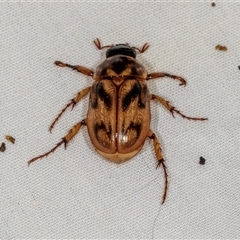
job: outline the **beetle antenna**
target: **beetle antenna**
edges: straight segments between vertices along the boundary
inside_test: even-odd
[[[138,53],[143,53],[144,52],[148,49],[150,45],[147,43],[145,43],[140,50],[139,48],[133,46],[132,48],[137,50],[138,51],[140,52]]]
[[[96,38],[93,42],[98,49],[101,50],[104,48],[109,48],[113,46],[114,45],[108,45],[102,46],[100,41],[99,38]]]

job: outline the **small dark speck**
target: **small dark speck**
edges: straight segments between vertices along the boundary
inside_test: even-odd
[[[199,162],[200,165],[204,165],[205,163],[205,157],[204,159],[201,155]]]
[[[6,147],[4,142],[3,141],[0,147],[0,151],[3,152],[6,150]]]
[[[238,66],[238,67],[240,71],[240,66]]]
[[[212,7],[215,7],[216,5],[213,1],[211,4]]]

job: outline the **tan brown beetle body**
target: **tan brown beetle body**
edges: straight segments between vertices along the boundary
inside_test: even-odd
[[[138,153],[141,149],[147,136],[150,126],[150,103],[149,92],[146,84],[147,72],[144,67],[133,58],[129,56],[119,55],[107,58],[97,69],[96,72],[93,76],[94,82],[91,89],[88,113],[86,122],[90,138],[97,151],[107,159],[116,163],[121,163],[128,160]]]
[[[122,163],[130,159],[138,153],[142,148],[146,139],[149,138],[153,140],[154,148],[157,160],[157,167],[162,166],[164,171],[165,181],[165,188],[162,202],[163,204],[166,198],[168,184],[166,168],[162,154],[160,144],[155,135],[150,128],[150,121],[151,117],[150,106],[150,100],[157,100],[173,114],[174,112],[190,120],[206,120],[206,118],[199,118],[187,117],[177,110],[167,101],[161,97],[153,94],[149,94],[146,81],[151,79],[163,77],[169,77],[180,81],[180,85],[185,85],[186,81],[181,77],[160,72],[148,74],[144,66],[136,60],[136,49],[140,54],[147,50],[149,46],[146,42],[141,49],[135,47],[131,47],[127,44],[121,44],[106,46],[101,46],[99,39],[95,39],[94,43],[98,49],[108,48],[106,54],[106,58],[97,68],[95,72],[87,68],[80,66],[75,66],[57,61],[54,63],[58,66],[63,67],[67,67],[92,77],[94,81],[91,87],[88,87],[79,92],[71,101],[60,113],[51,125],[49,130],[51,131],[55,124],[68,107],[73,107],[85,96],[90,93],[88,113],[87,118],[77,123],[59,143],[49,151],[28,161],[29,166],[33,162],[50,154],[63,144],[66,146],[69,141],[75,136],[82,126],[86,125],[92,143],[96,150],[105,158],[115,163]]]

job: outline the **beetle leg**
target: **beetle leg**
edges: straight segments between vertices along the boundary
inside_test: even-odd
[[[93,71],[85,67],[77,65],[73,66],[75,65],[69,65],[71,64],[64,63],[60,61],[55,61],[54,64],[60,67],[68,67],[81,73],[88,76],[93,76],[94,72],[93,74]]]
[[[97,37],[93,42],[98,49],[100,50],[104,48],[109,48],[113,46],[114,45],[110,45],[102,46],[100,41]]]
[[[28,166],[33,162],[37,160],[47,156],[51,153],[52,153],[59,147],[63,144],[64,144],[66,150],[67,143],[77,134],[81,127],[81,126],[85,126],[86,124],[85,120],[82,120],[82,121],[73,126],[72,129],[69,130],[68,134],[64,137],[62,139],[56,146],[47,152],[34,158],[29,161],[28,162]]]
[[[155,135],[152,131],[153,130],[149,130],[148,135],[149,138],[152,139],[153,139],[154,148],[157,160],[158,161],[156,169],[162,165],[164,173],[165,179],[165,187],[162,201],[162,205],[164,203],[166,198],[168,186],[168,177],[166,167],[164,163],[164,160],[162,154],[162,150],[159,142]]]
[[[186,86],[186,80],[178,76],[169,74],[167,73],[159,72],[154,73],[148,74],[147,79],[145,80],[149,80],[157,78],[165,77],[169,77],[173,79],[177,80],[181,82],[181,83],[178,85],[183,86],[181,85]]]
[[[75,98],[71,99],[71,103],[70,101],[61,111],[52,123],[49,128],[50,133],[51,132],[54,126],[59,119],[66,110],[68,107],[72,106],[72,110],[76,104],[85,96],[88,94],[91,89],[91,87],[88,87],[79,92],[78,93]]]
[[[150,94],[150,100],[156,100],[162,104],[164,105],[164,107],[168,109],[171,113],[174,118],[174,112],[189,120],[199,120],[201,121],[208,120],[208,118],[203,118],[189,117],[183,114],[173,106],[167,101],[163,98],[159,96],[152,94]]]

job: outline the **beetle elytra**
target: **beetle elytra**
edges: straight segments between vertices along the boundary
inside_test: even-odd
[[[152,139],[157,160],[157,167],[163,166],[165,181],[165,185],[162,203],[163,204],[166,198],[168,186],[168,178],[160,144],[156,136],[150,128],[150,121],[151,117],[150,108],[150,100],[156,100],[169,110],[173,116],[176,113],[189,120],[208,120],[204,118],[189,117],[183,114],[162,97],[149,93],[146,82],[148,80],[165,77],[169,77],[180,82],[180,85],[186,86],[186,81],[181,77],[162,72],[148,73],[144,66],[136,60],[136,54],[145,52],[149,46],[146,42],[142,48],[132,47],[127,44],[119,44],[102,46],[98,38],[93,42],[99,50],[107,48],[106,54],[106,58],[97,68],[95,72],[82,66],[76,65],[72,65],[58,61],[54,63],[60,67],[67,67],[88,76],[92,77],[94,81],[91,87],[88,87],[77,93],[76,97],[71,100],[62,110],[52,123],[49,129],[51,131],[56,123],[65,111],[70,107],[74,107],[86,94],[90,94],[88,112],[87,117],[79,122],[74,126],[69,131],[56,146],[49,151],[28,161],[28,165],[37,160],[47,156],[63,144],[66,146],[69,141],[76,135],[82,126],[87,126],[88,132],[92,143],[96,150],[105,158],[115,163],[119,164],[129,160],[141,150],[147,137]]]

